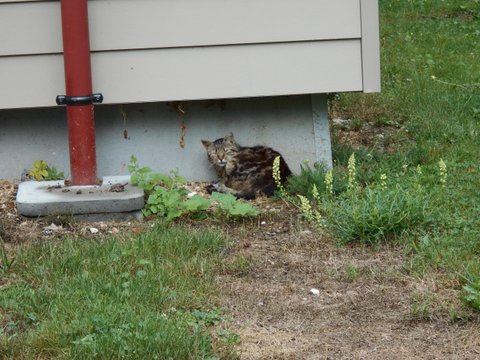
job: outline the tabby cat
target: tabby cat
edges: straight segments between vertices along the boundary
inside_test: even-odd
[[[214,141],[202,140],[202,143],[206,150],[209,161],[213,164],[218,176],[218,183],[213,183],[206,188],[210,193],[214,191],[228,193],[240,198],[251,199],[260,193],[268,196],[272,195],[276,188],[272,173],[274,159],[281,154],[271,148],[263,146],[244,147],[239,145],[234,138],[233,133],[229,133],[223,138],[218,139]],[[283,181],[292,173],[289,168],[281,156],[280,161],[280,174]]]

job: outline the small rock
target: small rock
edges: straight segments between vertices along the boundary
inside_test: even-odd
[[[109,190],[111,192],[123,192],[125,191],[125,187],[127,184],[128,183],[122,184],[119,183],[112,185]]]
[[[312,232],[309,230],[304,230],[299,234],[304,235],[310,235]]]
[[[266,221],[261,221],[260,225],[261,224],[262,225],[266,225]]]
[[[347,119],[336,118],[332,119],[333,124],[336,125],[341,125],[349,123],[351,121],[348,119]]]
[[[115,227],[114,227],[108,232],[112,234],[117,234],[119,233],[119,229]]]
[[[47,226],[42,229],[47,232],[53,232],[63,230],[63,227],[61,226],[62,225],[58,226],[53,223],[48,226]]]
[[[320,291],[318,289],[314,288],[311,288],[309,292],[311,295],[318,296],[320,295]]]
[[[197,195],[197,192],[193,191],[191,193],[190,191],[187,195],[188,198],[192,198],[193,196]]]
[[[29,175],[29,170],[26,169],[25,168],[21,174],[21,182],[27,181],[32,179]]]
[[[99,230],[96,228],[93,227],[89,228],[89,230],[91,234],[95,234],[99,233]]]

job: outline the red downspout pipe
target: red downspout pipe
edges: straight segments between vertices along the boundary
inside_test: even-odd
[[[61,0],[61,6],[62,24],[66,94],[61,101],[57,96],[57,103],[67,105],[67,115],[70,158],[71,181],[72,185],[93,185],[97,183],[97,177],[94,112],[93,102],[101,102],[102,99],[95,101],[95,95],[92,95],[92,82],[91,71],[87,0]],[[102,95],[96,93],[97,97]]]

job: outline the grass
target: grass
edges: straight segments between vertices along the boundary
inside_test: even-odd
[[[434,199],[434,224],[424,225],[404,237],[405,244],[412,251],[413,261],[412,271],[419,274],[431,271],[441,271],[461,280],[465,286],[465,296],[473,307],[480,310],[480,210],[480,172],[480,58],[477,50],[480,46],[480,1],[440,0],[427,1],[421,0],[395,1],[381,0],[382,92],[378,94],[346,94],[336,97],[334,104],[344,116],[374,127],[383,126],[394,126],[402,136],[402,141],[390,144],[391,152],[383,153],[374,148],[365,147],[356,152],[358,180],[362,184],[374,181],[383,173],[390,175],[402,173],[402,165],[411,169],[421,164],[423,172],[420,178],[427,199]],[[334,157],[338,166],[346,168],[348,158],[354,149],[335,143]],[[441,158],[446,162],[448,174],[446,187],[438,185],[438,163]],[[398,179],[399,184],[412,182],[415,175],[413,171],[410,179],[407,173]]]
[[[122,238],[109,238],[101,240],[83,239],[66,239],[58,243],[47,241],[21,246],[17,251],[14,264],[2,281],[7,284],[0,294],[1,323],[3,328],[0,346],[0,358],[58,358],[63,359],[118,358],[141,359],[149,358],[168,359],[216,359],[210,327],[221,322],[223,316],[213,307],[216,289],[213,279],[213,269],[218,263],[220,253],[226,245],[223,237],[216,233],[158,226],[142,235]]]

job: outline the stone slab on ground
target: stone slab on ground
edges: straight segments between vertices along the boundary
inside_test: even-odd
[[[130,176],[112,176],[103,178],[102,185],[74,186],[66,186],[64,180],[52,181],[27,181],[19,184],[16,201],[18,212],[22,215],[32,217],[65,214],[73,215],[84,214],[96,214],[129,213],[135,212],[143,208],[144,204],[144,190],[130,184]]]

